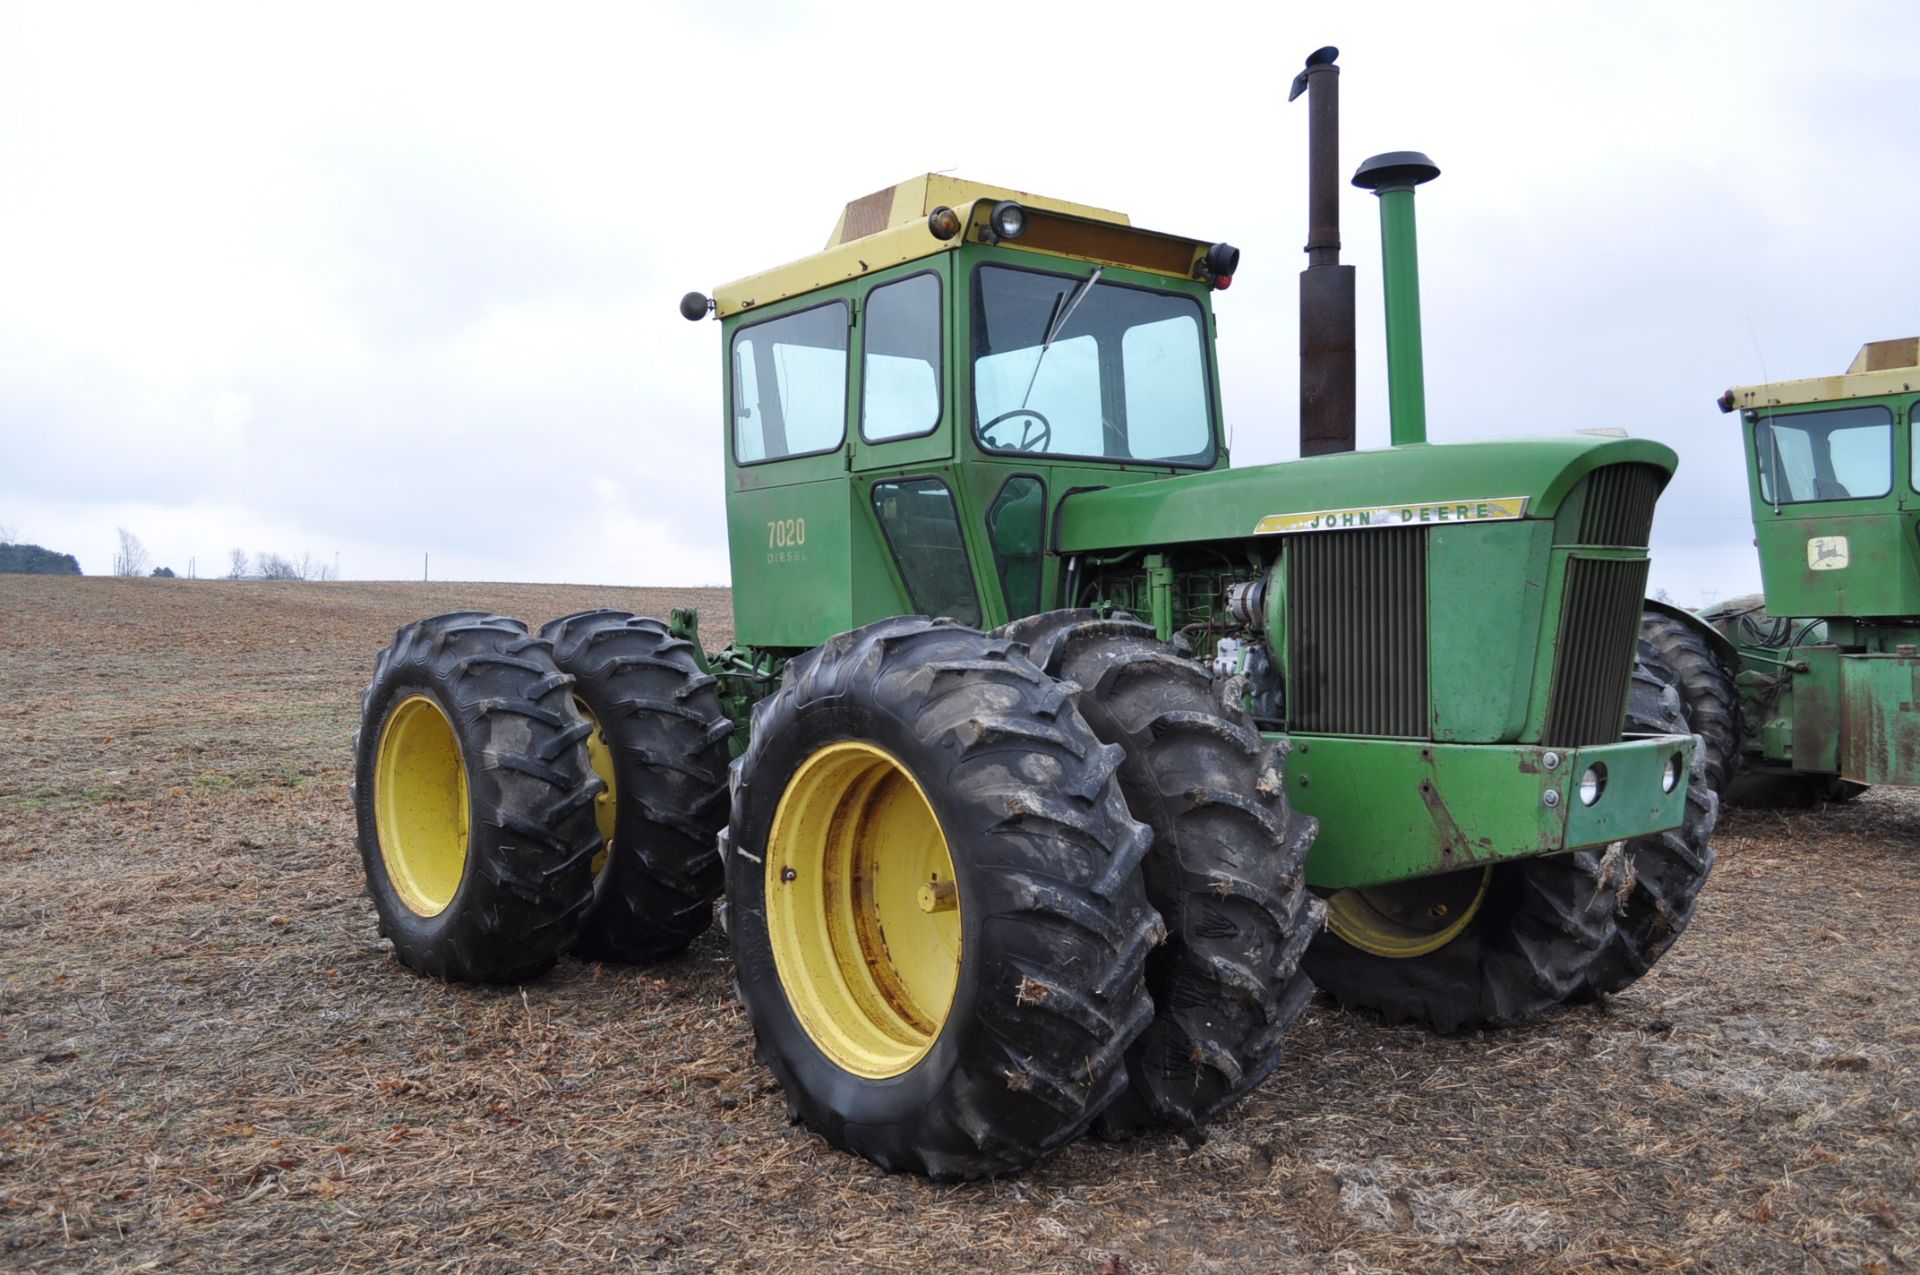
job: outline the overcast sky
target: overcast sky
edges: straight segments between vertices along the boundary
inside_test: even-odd
[[[0,4],[0,526],[109,571],[117,525],[138,533],[158,563],[220,575],[232,547],[338,560],[346,578],[417,578],[428,551],[436,578],[658,584],[724,583],[718,325],[682,321],[677,297],[820,249],[845,200],[930,169],[1128,211],[1140,225],[1240,244],[1243,269],[1218,305],[1224,397],[1237,466],[1297,456],[1297,272],[1303,265],[1305,104],[1284,102],[1289,78],[1317,45],[1341,47],[1345,171],[1378,150],[1423,149],[1445,172],[1419,199],[1430,431],[1435,441],[1613,425],[1670,443],[1683,459],[1656,524],[1654,581],[1686,604],[1758,587],[1734,425],[1711,402],[1727,385],[1842,371],[1862,341],[1919,333],[1920,8],[1909,4],[1278,5],[792,5],[739,0],[699,6]],[[1360,267],[1360,444],[1386,443],[1375,201],[1345,189],[1346,260]]]

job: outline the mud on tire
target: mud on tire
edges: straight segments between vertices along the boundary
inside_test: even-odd
[[[529,978],[549,969],[573,935],[593,892],[590,860],[600,845],[591,805],[602,784],[589,769],[585,741],[590,729],[570,701],[571,678],[554,666],[548,645],[516,621],[480,612],[456,612],[406,625],[378,658],[355,741],[354,799],[361,855],[381,927],[402,964],[446,980],[501,982]]]
[[[1149,901],[1166,919],[1170,939],[1147,959],[1147,984],[1156,1006],[1154,1021],[1128,1054],[1129,1092],[1100,1115],[1094,1129],[1104,1137],[1126,1136],[1158,1125],[1191,1130],[1210,1121],[1266,1078],[1283,1057],[1283,1034],[1313,992],[1299,961],[1322,924],[1323,906],[1303,886],[1304,862],[1318,825],[1290,808],[1282,780],[1287,746],[1262,740],[1241,708],[1223,706],[1205,669],[1158,640],[1152,628],[1128,617],[1079,610],[1046,613],[1013,622],[998,632],[1024,644],[1042,670],[1081,686],[1080,710],[1098,738],[1125,750],[1118,777],[1130,811],[1151,828],[1155,840],[1142,868]]]
[[[1115,777],[1122,750],[1099,743],[1075,709],[1073,690],[1040,672],[1013,643],[949,623],[906,616],[839,636],[791,662],[781,690],[756,707],[750,748],[735,766],[731,824],[725,850],[731,933],[739,987],[757,1036],[757,1055],[782,1082],[791,1114],[833,1143],[886,1167],[952,1181],[1026,1168],[1074,1139],[1126,1087],[1125,1052],[1153,1017],[1142,974],[1148,953],[1165,935],[1160,917],[1147,904],[1138,869],[1152,834],[1129,816]],[[783,871],[770,837],[788,792],[806,792],[803,766],[848,743],[884,751],[922,792],[951,858],[958,894],[958,958],[949,1006],[918,1060],[893,1075],[864,1076],[831,1055],[802,1020],[783,973],[769,934],[769,892],[806,887]]]
[[[713,677],[700,670],[689,642],[673,637],[664,623],[618,611],[594,610],[556,619],[542,627],[541,636],[551,641],[557,666],[574,677],[573,690],[599,728],[612,757],[615,830],[572,950],[584,958],[639,962],[675,955],[708,928],[723,880],[713,842],[726,820],[727,739],[733,727],[720,710]]]

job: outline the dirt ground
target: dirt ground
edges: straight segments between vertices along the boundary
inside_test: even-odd
[[[1920,795],[1882,791],[1820,813],[1738,814],[1723,820],[1718,867],[1693,929],[1649,979],[1605,1005],[1570,1010],[1524,1030],[1443,1040],[1313,1005],[1294,1033],[1291,1061],[1201,1142],[1081,1143],[1027,1176],[962,1187],[885,1175],[788,1123],[771,1076],[755,1064],[720,940],[710,935],[682,959],[645,970],[565,962],[547,979],[516,989],[449,988],[396,965],[364,896],[349,805],[350,741],[374,653],[407,618],[462,606],[495,609],[536,623],[576,608],[700,606],[713,645],[729,636],[726,592],[439,584],[282,584],[0,576],[0,1270],[803,1269],[1025,1272],[1558,1270],[1907,1271],[1920,1263]]]

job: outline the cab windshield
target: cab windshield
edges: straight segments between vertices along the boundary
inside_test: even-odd
[[[975,271],[972,331],[974,429],[986,450],[1180,466],[1207,466],[1213,459],[1214,428],[1206,358],[1203,309],[1192,297],[1090,279],[987,265]]]

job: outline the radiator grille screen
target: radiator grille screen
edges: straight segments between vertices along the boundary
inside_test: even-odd
[[[1568,560],[1554,672],[1542,743],[1553,747],[1577,747],[1618,741],[1636,646],[1648,564],[1647,559],[1612,560],[1575,557]]]
[[[1289,729],[1303,732],[1425,738],[1429,732],[1426,536],[1420,527],[1302,534],[1292,538],[1288,549],[1287,604],[1291,664]]]
[[[1662,471],[1649,464],[1615,464],[1595,471],[1586,479],[1588,494],[1581,516],[1577,544],[1616,547],[1644,547],[1648,544],[1656,500],[1662,487]]]

